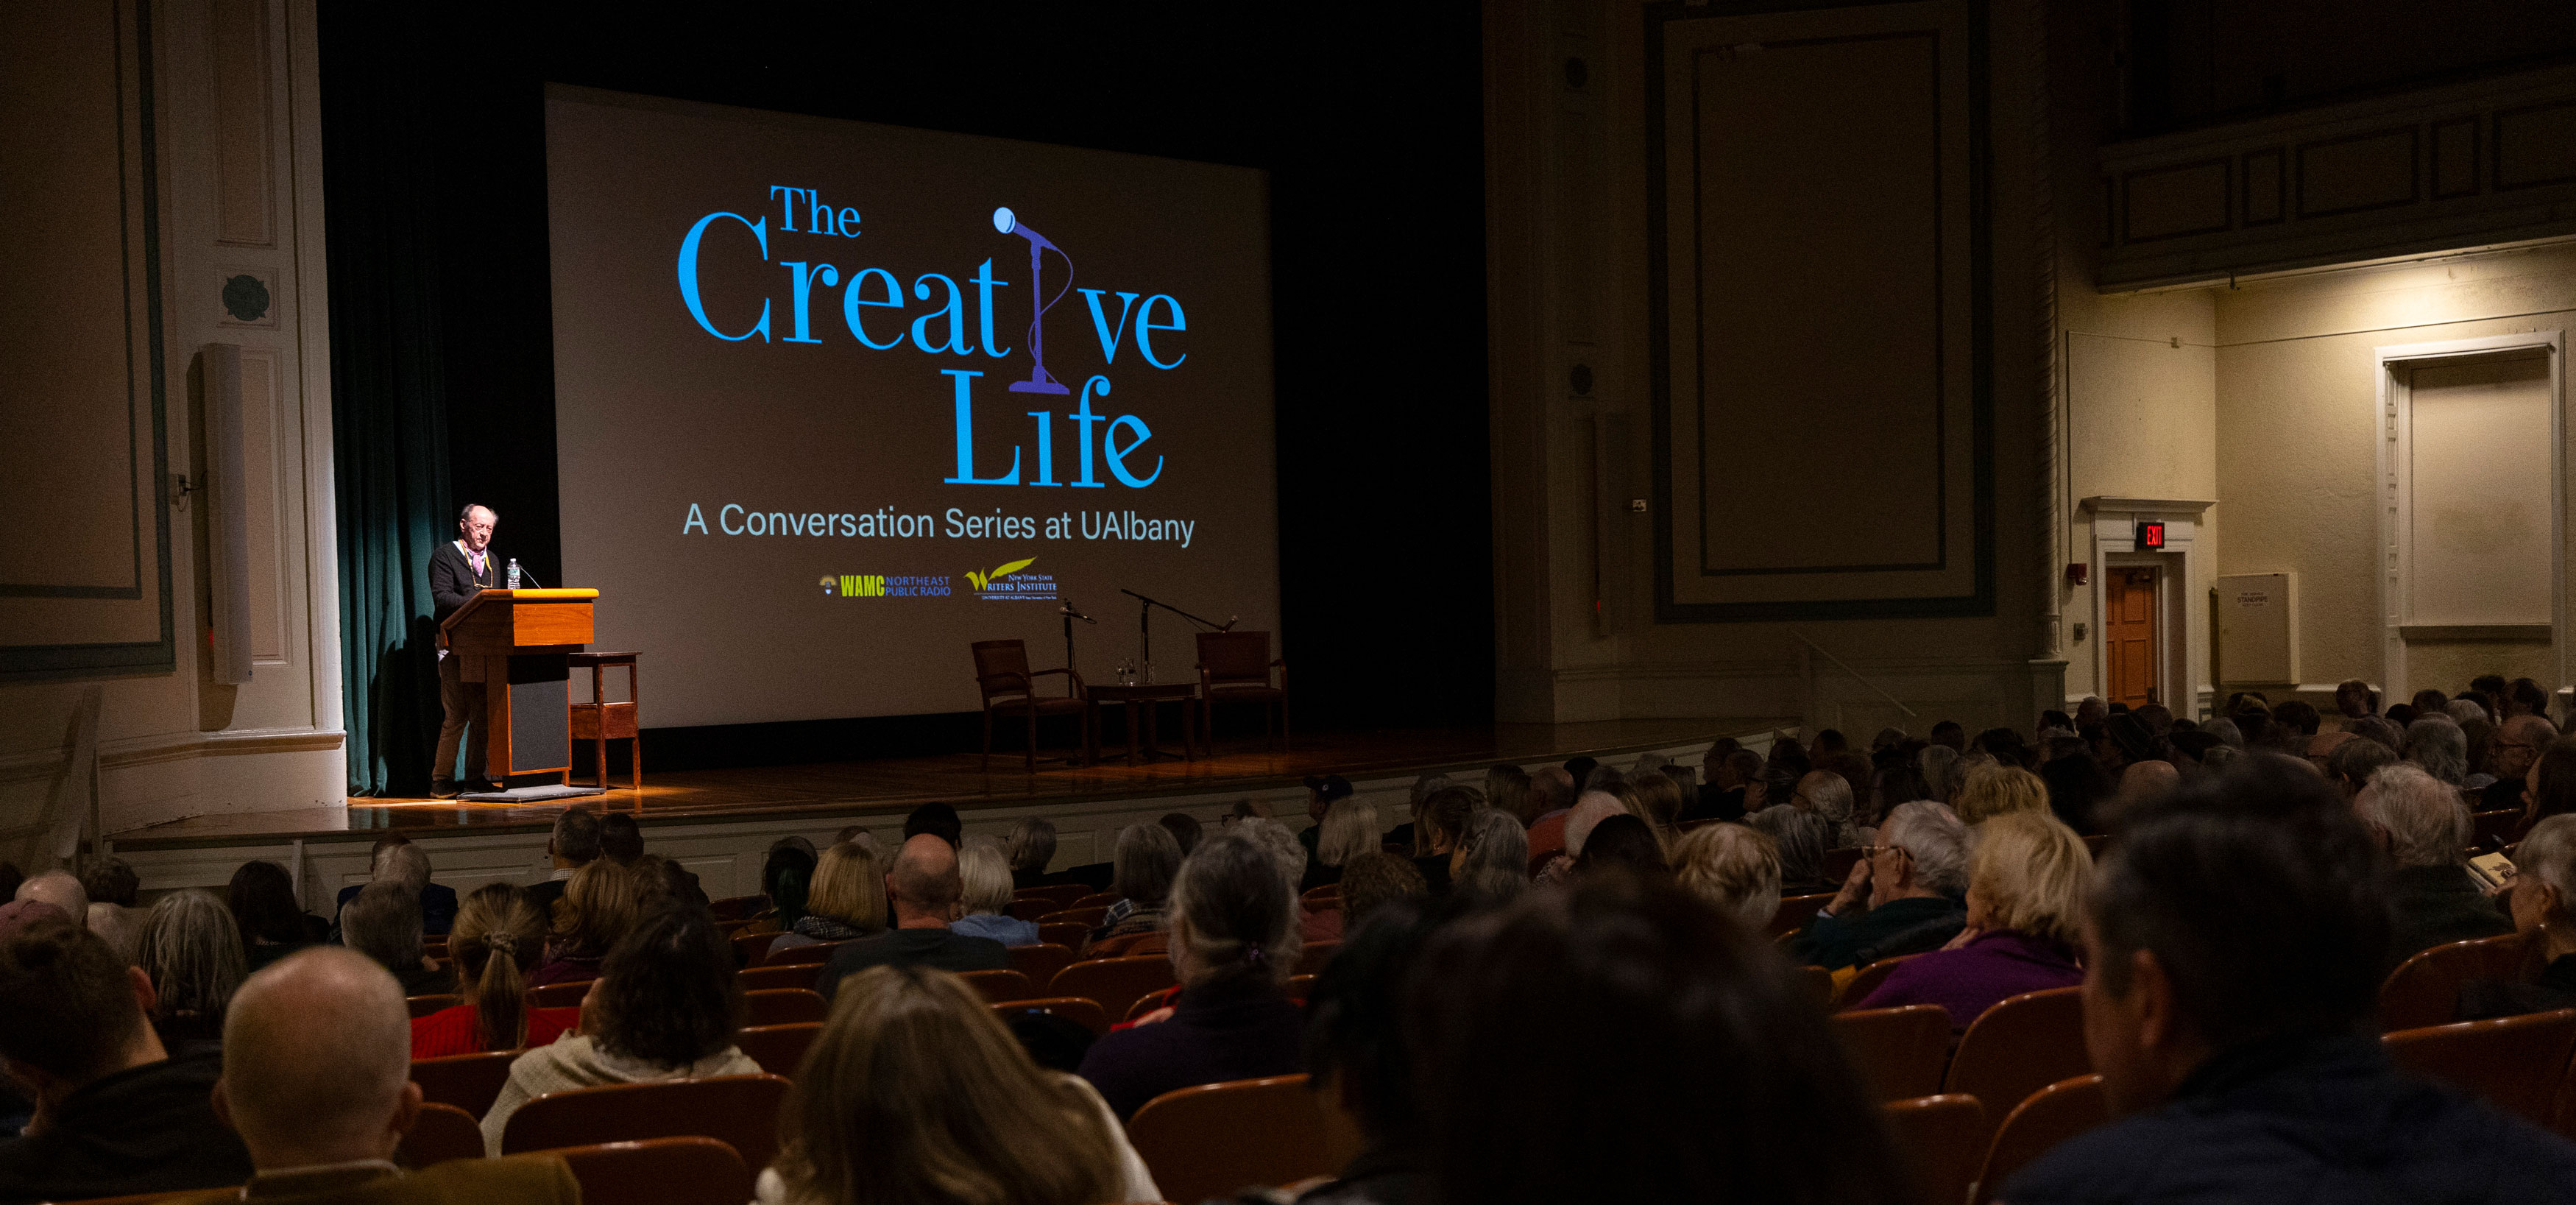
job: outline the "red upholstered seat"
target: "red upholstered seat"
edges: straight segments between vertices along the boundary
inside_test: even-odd
[[[1978,1184],[1977,1205],[1991,1201],[2004,1180],[2062,1142],[2109,1120],[2109,1106],[2101,1075],[2089,1074],[2059,1081],[2026,1098],[2002,1121],[1988,1150]]]
[[[1947,1011],[1936,1005],[1915,1005],[1902,1007],[1847,1011],[1830,1019],[1855,1069],[1861,1072],[1883,1103],[1938,1095],[1949,1058],[1951,1029]]]
[[[611,1085],[543,1095],[528,1102],[510,1116],[503,1134],[502,1153],[690,1135],[722,1139],[743,1155],[746,1166],[766,1167],[776,1154],[777,1114],[790,1086],[786,1077],[763,1074]],[[747,1199],[751,1186],[746,1178],[741,1199]]]
[[[1194,1201],[1223,1196],[1249,1184],[1285,1184],[1335,1171],[1324,1111],[1300,1074],[1198,1086],[1162,1094],[1142,1106],[1128,1123],[1128,1136],[1168,1201]]]

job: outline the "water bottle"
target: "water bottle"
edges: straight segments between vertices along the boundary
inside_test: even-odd
[[[521,578],[521,567],[515,558],[511,558],[506,565],[507,589],[516,590],[520,588]]]

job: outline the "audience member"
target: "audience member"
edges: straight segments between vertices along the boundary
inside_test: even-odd
[[[1153,932],[1163,927],[1164,909],[1172,881],[1182,861],[1176,839],[1159,825],[1135,824],[1121,829],[1115,847],[1111,892],[1121,897],[1111,904],[1093,936],[1097,939]]]
[[[2032,752],[2018,732],[2009,728],[1992,728],[1979,733],[1974,742],[1976,751],[1984,753],[2003,765],[2028,769],[2033,759]]]
[[[1944,805],[1920,801],[1896,808],[1881,831],[1883,844],[1869,848],[1831,902],[1801,932],[1791,948],[1795,959],[1832,970],[1866,965],[1879,959],[1936,949],[1960,933],[1967,919],[1959,898],[1967,888],[1966,826]]]
[[[2548,718],[2549,694],[2536,680],[2529,678],[2516,678],[2509,686],[2503,697],[2504,714],[2507,719],[2524,715]]]
[[[2576,1177],[2576,1148],[2460,1094],[2401,1076],[2368,1026],[2387,959],[2388,899],[2367,833],[2330,789],[2306,768],[2259,756],[2133,814],[2100,868],[2087,916],[2086,1044],[2117,1119],[2058,1145],[2006,1183],[1997,1197],[2021,1205],[2061,1202],[2343,1200],[2527,1201],[2559,1197]]]
[[[133,964],[137,937],[145,915],[136,905],[140,886],[139,877],[125,859],[112,856],[86,859],[79,881],[88,902],[83,919],[86,927],[103,938],[129,965]]]
[[[951,974],[917,967],[879,966],[854,976],[839,995],[782,1110],[778,1161],[759,1175],[757,1205],[949,1205],[954,1202],[1072,1205],[1159,1200],[1163,1194],[1096,1092],[1083,1079],[1039,1069],[975,990]]]
[[[744,1007],[729,945],[705,912],[667,907],[642,918],[609,950],[583,1008],[582,1031],[530,1050],[512,1063],[509,1077],[481,1124],[488,1151],[498,1154],[510,1116],[529,1101],[549,1093],[603,1085],[759,1073],[762,1068],[732,1045]]]
[[[221,901],[201,890],[181,889],[164,896],[148,910],[138,936],[134,963],[153,985],[154,1002],[148,1011],[154,1029],[173,1056],[220,1045],[227,1005],[247,974],[239,927]]]
[[[569,881],[578,870],[602,856],[602,832],[598,817],[586,807],[577,804],[568,807],[556,819],[548,842],[548,852],[552,867],[546,879],[528,887],[533,902],[551,918],[556,903],[567,892]]]
[[[271,862],[255,859],[238,867],[227,886],[227,904],[245,941],[246,967],[252,974],[291,952],[322,941],[327,929],[320,920],[304,912],[296,900],[293,882],[284,869]]]
[[[2397,704],[2387,708],[2380,717],[2388,721],[2402,733],[2403,729],[2417,718],[2419,713],[2411,704]]]
[[[1773,840],[1781,863],[1781,890],[1784,896],[1823,894],[1835,892],[1840,886],[1822,876],[1823,858],[1830,845],[1830,826],[1814,813],[1796,807],[1775,807],[1752,814],[1746,823]]]
[[[1182,812],[1172,812],[1162,816],[1156,822],[1172,833],[1183,857],[1187,856],[1201,838],[1202,827],[1196,818]]]
[[[2552,815],[2576,813],[2576,736],[2563,736],[2549,743],[2526,776],[2526,805],[2511,840],[2520,841],[2541,821]]]
[[[962,823],[953,805],[935,801],[920,805],[908,814],[902,833],[907,842],[913,837],[927,833],[938,836],[954,850],[962,843]]]
[[[1107,1033],[1091,1049],[1080,1069],[1122,1121],[1162,1092],[1199,1084],[1292,1073],[1299,1069],[1302,1011],[1279,990],[1298,962],[1301,944],[1293,919],[1295,902],[1275,859],[1250,836],[1227,831],[1208,840],[1182,867],[1173,888],[1171,943],[1176,974],[1183,989],[1168,1021]]]
[[[1966,927],[1942,949],[1903,962],[1857,1007],[1880,1008],[1929,1003],[1943,1006],[1955,1032],[1963,1032],[1984,1011],[2008,997],[2026,992],[2077,986],[2084,976],[2078,957],[2082,908],[2092,882],[2093,859],[2081,837],[2053,817],[2041,812],[2017,812],[1998,817],[1977,829],[1966,898]]]
[[[1427,886],[1410,860],[1373,849],[1352,856],[1344,869],[1340,901],[1345,933],[1354,931],[1381,907],[1399,900],[1422,900],[1428,897]]]
[[[797,920],[767,948],[771,952],[828,942],[851,941],[886,931],[888,924],[888,906],[884,889],[884,871],[875,858],[854,844],[837,844],[824,851],[815,869],[811,888]],[[1007,877],[1001,878],[1001,907],[1007,907],[1012,891]]]
[[[345,909],[343,927],[345,946],[374,959],[396,977],[406,996],[443,993],[450,980],[424,953],[418,896],[412,885],[395,878],[367,884]]]
[[[538,1008],[528,1006],[525,990],[545,943],[548,924],[525,888],[498,882],[473,891],[459,910],[449,944],[455,979],[453,989],[463,1002],[411,1021],[413,1059],[545,1046],[577,1025],[578,1007]]]
[[[2407,726],[2401,753],[2403,759],[2422,767],[2435,778],[2456,789],[2462,786],[2467,774],[2466,739],[2458,724],[2447,715],[2432,714],[2421,717]]]
[[[2017,766],[1990,762],[1972,767],[1966,773],[1959,794],[1952,804],[1956,815],[1965,823],[1974,826],[2008,812],[2049,810],[2049,787],[2041,777]]]
[[[408,884],[416,894],[423,918],[424,933],[445,934],[451,930],[458,907],[458,897],[451,887],[431,882],[432,866],[424,850],[398,833],[379,838],[371,852],[371,881],[395,880]],[[366,884],[342,887],[335,901],[335,916],[344,910]]]
[[[2520,714],[2504,721],[2491,745],[2487,768],[2497,780],[2482,789],[2478,810],[2522,810],[2525,805],[2530,771],[2542,753],[2558,735],[2556,728],[2543,716],[2532,714]]]
[[[2432,945],[2499,935],[2513,930],[2509,918],[2479,887],[2464,865],[2473,823],[2457,792],[2412,763],[2401,763],[2378,770],[2353,801],[2353,810],[2393,863],[2387,887],[2393,921],[2387,946],[2390,966]]]
[[[2465,713],[2454,717],[2461,727],[2465,749],[2464,762],[2467,771],[2460,785],[2465,791],[2478,792],[2493,784],[2496,778],[2487,768],[2492,758],[2497,728],[2474,704],[2454,704],[2464,708]]]
[[[761,876],[762,892],[768,906],[755,916],[747,932],[792,932],[796,921],[804,915],[819,858],[811,843],[802,837],[789,836],[772,843],[765,855]]]
[[[2101,832],[2095,816],[2096,809],[2115,794],[2116,788],[2097,757],[2080,754],[2054,758],[2040,765],[2038,773],[2047,790],[2049,810],[2063,823],[2078,833]]]
[[[2159,759],[2138,762],[2128,766],[2122,773],[2114,808],[2122,812],[2130,807],[2174,789],[2179,785],[2181,774],[2171,762]],[[2114,827],[2114,823],[2105,823],[2104,828]],[[2116,816],[2102,819],[2116,822]]]
[[[1613,869],[1629,874],[1659,876],[1668,874],[1668,858],[1656,836],[1644,821],[1632,814],[1623,813],[1605,818],[1591,830],[1573,867],[1577,876],[1591,876]]]
[[[222,1070],[221,1052],[210,1048],[172,1058],[148,1020],[156,1002],[151,981],[59,906],[23,897],[0,908],[0,1071],[32,1096],[36,1115],[25,1136],[0,1142],[0,1203],[61,1201],[240,1184],[253,1170],[241,1140],[218,1119],[208,1098]]]
[[[962,914],[963,883],[956,849],[934,831],[908,837],[884,880],[896,923],[893,929],[840,946],[826,963],[815,989],[830,999],[841,979],[875,965],[924,966],[956,972],[1009,969],[1009,956],[1003,944],[990,938],[953,933],[948,926]],[[1130,826],[1129,830],[1158,834],[1167,847],[1172,840],[1168,831],[1151,824]]]
[[[1488,769],[1483,791],[1488,806],[1500,809],[1510,815],[1525,829],[1538,813],[1531,808],[1530,777],[1520,766],[1510,763],[1498,763]]]
[[[1533,800],[1530,806],[1535,810],[1536,816],[1532,821],[1533,826],[1550,816],[1570,809],[1578,793],[1566,768],[1561,766],[1549,766],[1533,772],[1530,777]]]
[[[2336,748],[2328,757],[2325,768],[2327,775],[2345,799],[2349,800],[2357,796],[2376,772],[2399,761],[2395,749],[2376,740],[2357,737]]]
[[[1707,763],[1708,779],[1682,814],[1684,822],[1699,820],[1740,820],[1746,815],[1763,767],[1761,755],[1737,747],[1720,757],[1713,753]]]
[[[1399,1205],[1428,1200],[1426,1132],[1414,1090],[1411,1050],[1403,1035],[1404,990],[1414,959],[1431,926],[1413,904],[1395,904],[1354,929],[1317,977],[1307,1004],[1308,1025],[1304,1053],[1309,1085],[1327,1109],[1338,1111],[1361,1138],[1360,1150],[1332,1179],[1308,1189],[1297,1198],[1301,1205]]]
[[[1875,826],[1877,816],[1871,811],[1873,776],[1876,769],[1865,754],[1846,751],[1831,754],[1819,759],[1816,766],[1817,771],[1835,774],[1844,780],[1851,802],[1850,815],[1845,823],[1864,835]]]
[[[1007,947],[1040,944],[1040,935],[1035,921],[1007,916],[1014,890],[1002,841],[992,837],[971,837],[958,849],[964,914],[950,925],[951,932],[995,940]],[[873,898],[882,901],[881,890]]]
[[[2366,739],[2385,746],[2394,754],[2403,743],[2403,731],[2400,725],[2392,722],[2390,718],[2374,715],[2348,721],[2344,728],[2358,739]]]
[[[2334,701],[2340,715],[2348,719],[2357,719],[2374,715],[2377,710],[2377,694],[2367,683],[2359,679],[2350,679],[2342,682],[2335,688]]]
[[[1740,824],[1710,824],[1684,834],[1674,849],[1675,879],[1722,914],[1755,932],[1764,932],[1778,911],[1782,897],[1782,859],[1777,842],[1757,829]]]
[[[1678,888],[1612,876],[1566,892],[1532,892],[1512,908],[1471,917],[1431,937],[1415,970],[1403,1033],[1420,1073],[1411,1093],[1420,1108],[1437,1199],[1454,1202],[1755,1201],[1888,1205],[1916,1200],[1871,1096],[1842,1057],[1824,1016],[1761,941]]]
[[[1452,894],[1471,905],[1482,906],[1509,902],[1530,884],[1527,833],[1510,813],[1490,807],[1471,812],[1448,866]]]
[[[1656,771],[1633,775],[1629,783],[1637,804],[1637,814],[1657,836],[1659,846],[1667,848],[1679,834],[1678,825],[1685,796],[1680,784],[1659,767]]]
[[[1964,754],[1967,749],[1967,739],[1964,727],[1955,721],[1945,720],[1935,723],[1927,734],[1930,745],[1948,748],[1955,752]]]
[[[1351,859],[1362,853],[1379,850],[1379,818],[1375,806],[1352,796],[1341,796],[1330,804],[1320,824],[1307,832],[1318,834],[1313,841],[1313,859],[1300,885],[1302,890],[1338,883],[1342,878]]]
[[[211,1205],[214,1200],[377,1203],[466,1201],[574,1205],[582,1194],[565,1163],[546,1155],[454,1160],[407,1173],[390,1161],[422,1108],[420,1089],[410,1081],[402,989],[375,962],[348,950],[317,949],[294,956],[249,979],[238,994],[225,1027],[228,1059],[213,1095],[214,1108],[240,1135],[257,1170],[249,1185],[220,1197],[190,1198],[191,1205]]]
[[[632,866],[645,854],[645,846],[639,824],[631,814],[611,812],[600,818],[601,842],[600,847],[602,856],[621,865]]]
[[[679,862],[662,855],[648,853],[637,858],[630,868],[636,880],[640,908],[657,907],[664,903],[701,909],[709,909],[712,903],[696,875]],[[866,848],[855,841],[853,847]]]
[[[2162,704],[2151,702],[2138,708],[2132,713],[2150,736],[2156,738],[2168,738],[2175,729],[2175,718],[2169,708]]]
[[[2459,990],[2459,1018],[2469,1020],[2551,1011],[2576,1006],[2576,817],[2556,816],[2543,821],[2520,843],[2513,856],[2515,872],[2509,899],[2514,927],[2533,944],[2526,961],[2533,970],[2527,981],[2471,981]]]
[[[1834,848],[1850,848],[1866,844],[1867,838],[1853,820],[1854,796],[1848,779],[1829,770],[1818,770],[1800,777],[1789,801],[1794,805],[1812,811],[1832,826]]]
[[[1273,858],[1283,873],[1285,885],[1292,899],[1301,940],[1307,943],[1340,941],[1344,919],[1338,908],[1307,908],[1302,900],[1299,885],[1305,865],[1305,852],[1293,834],[1279,821],[1264,818],[1244,821],[1232,826],[1232,830],[1250,839]],[[1129,947],[1129,952],[1140,953],[1170,949],[1168,940],[1156,946],[1143,943]]]
[[[2236,722],[2228,717],[2214,718],[2200,729],[2215,737],[2224,746],[2242,752],[2246,749],[2247,739]]]
[[[601,857],[584,864],[565,885],[553,911],[552,936],[543,962],[530,974],[530,987],[596,978],[608,951],[632,928],[639,916],[640,893],[633,871]]]
[[[1057,844],[1056,829],[1052,822],[1039,817],[1027,817],[1015,823],[1010,833],[1006,852],[1016,890],[1043,885]]]
[[[1451,886],[1450,869],[1453,853],[1468,817],[1481,802],[1472,790],[1448,785],[1428,796],[1417,815],[1415,830],[1417,835],[1415,863],[1435,896],[1447,894]]]

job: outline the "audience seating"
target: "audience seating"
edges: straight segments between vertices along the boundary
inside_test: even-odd
[[[1081,997],[1048,997],[1037,999],[999,1003],[991,1006],[997,1015],[1005,1017],[1022,1010],[1037,1010],[1060,1016],[1084,1026],[1096,1035],[1108,1032],[1111,1024],[1109,1017],[1097,1002]]]
[[[2509,980],[2519,977],[2527,950],[2527,938],[2519,934],[2441,944],[2414,954],[2391,973],[2379,992],[2379,1019],[2383,1033],[2448,1024],[2457,1018],[2457,995],[2461,984],[2474,979]]]
[[[1319,886],[1304,892],[1301,897],[1302,902],[1309,908],[1319,908],[1328,902],[1339,903],[1340,891],[1338,882]]]
[[[2511,833],[2523,814],[2522,809],[2496,809],[2473,812],[2473,845],[2482,846],[2501,843]]]
[[[1075,910],[1094,907],[1106,908],[1125,898],[1118,893],[1110,891],[1103,891],[1087,894],[1079,897],[1072,903],[1065,907],[1069,910]]]
[[[1071,951],[1081,952],[1092,926],[1075,921],[1051,921],[1042,918],[1038,924],[1042,944],[1059,945]]]
[[[742,1053],[756,1062],[767,1072],[792,1078],[803,1056],[818,1036],[822,1026],[819,1021],[745,1027],[738,1032],[735,1043]]]
[[[452,1160],[483,1158],[487,1152],[477,1116],[453,1105],[432,1102],[423,1104],[410,1130],[406,1132],[397,1150],[396,1161],[417,1170]]]
[[[1939,1095],[1950,1050],[1951,1024],[1946,1010],[1936,1005],[1907,1006],[1842,1012],[1830,1018],[1853,1067],[1863,1075],[1883,1103]]]
[[[1097,1002],[1107,1015],[1123,1018],[1139,997],[1174,986],[1176,981],[1170,959],[1159,955],[1139,956],[1081,961],[1070,964],[1050,981],[1046,995],[1083,997]]]
[[[819,993],[810,989],[776,989],[744,992],[745,1026],[761,1026],[823,1021],[828,1013],[827,1003]]]
[[[1155,1011],[1176,1004],[1177,989],[1166,989],[1162,991],[1148,993],[1138,998],[1131,1004],[1122,1019],[1125,1023],[1134,1023]]]
[[[961,977],[982,994],[986,1001],[995,1003],[1037,998],[1041,995],[1031,977],[1016,970],[986,970],[963,973]]]
[[[1858,969],[1850,980],[1844,984],[1836,998],[1837,1008],[1851,1008],[1867,998],[1899,964],[1918,955],[1902,955],[1896,957],[1878,960]]]
[[[563,1159],[580,1185],[582,1205],[742,1205],[754,1185],[754,1173],[729,1143],[709,1137],[683,1136],[606,1143],[562,1149],[553,1153]]]
[[[791,1084],[785,1077],[765,1074],[609,1085],[544,1095],[526,1103],[508,1118],[501,1143],[503,1154],[663,1137],[706,1136],[729,1142],[743,1157],[746,1167],[767,1167],[776,1153],[778,1112]],[[742,1185],[747,1200],[750,1183]]]
[[[729,938],[735,956],[736,966],[751,967],[762,965],[769,946],[781,935],[774,931],[754,933],[738,933]]]
[[[2547,1013],[2453,1023],[2388,1033],[2382,1038],[2393,1060],[2406,1070],[2459,1087],[2544,1127],[2551,1125],[2557,1095],[2576,1046],[2576,1008]]]
[[[773,951],[761,961],[761,965],[774,966],[827,962],[836,950],[849,942],[822,942]]]
[[[1820,967],[1803,966],[1792,968],[1793,977],[1807,989],[1819,1009],[1831,1012],[1835,1001],[1836,989],[1831,973]]]
[[[1967,1199],[1986,1127],[1985,1113],[1976,1097],[1958,1094],[1945,1094],[1888,1102],[1881,1107],[1900,1156],[1912,1173],[1921,1205],[1959,1205]]]
[[[1014,892],[1014,899],[1042,899],[1056,902],[1056,910],[1072,907],[1076,901],[1091,893],[1090,889],[1080,884],[1054,884],[1020,889]]]
[[[461,998],[453,994],[434,994],[407,997],[410,1016],[415,1019],[425,1017],[461,1003]]]
[[[767,896],[754,894],[713,900],[710,904],[710,911],[717,920],[724,921],[749,919],[768,906]]]
[[[1992,1117],[2007,1117],[2020,1103],[2046,1086],[2093,1072],[2083,1037],[2080,988],[2071,987],[2020,994],[2003,1000],[1979,1016],[1962,1037],[1945,1077],[1944,1092],[1969,1094],[1988,1104]]]
[[[2106,849],[2109,838],[2103,834],[2091,834],[2081,837],[2088,851],[2094,860],[2098,861]]]
[[[1816,916],[1819,910],[1831,902],[1834,896],[1831,892],[1784,897],[1767,927],[1766,935],[1775,938],[1798,931]]]
[[[1075,955],[1070,947],[1049,942],[1008,948],[1012,969],[1021,972],[1034,984],[1042,985],[1050,982],[1055,974],[1073,961]]]
[[[1105,920],[1108,909],[1104,906],[1075,907],[1040,917],[1041,933],[1044,937],[1046,926],[1056,924],[1078,924],[1087,932],[1100,926]]]
[[[1319,941],[1304,945],[1294,974],[1320,974],[1339,948],[1340,941]]]
[[[2003,1119],[1987,1152],[1977,1188],[1976,1205],[1986,1205],[2012,1174],[2062,1142],[2109,1120],[2109,1105],[2100,1074],[2089,1074],[2058,1081],[2025,1099]]]
[[[530,1007],[548,1008],[579,1007],[596,980],[584,979],[575,981],[554,983],[530,989],[524,994]]]
[[[478,1119],[487,1113],[506,1081],[518,1051],[495,1051],[413,1060],[410,1065],[410,1079],[420,1086],[425,1101],[457,1107]]]
[[[1028,897],[1011,899],[1003,914],[1013,919],[1035,921],[1040,917],[1061,910],[1063,906],[1054,899],[1046,897]]]
[[[1138,1110],[1128,1124],[1128,1136],[1168,1201],[1186,1202],[1228,1196],[1245,1185],[1285,1184],[1335,1172],[1322,1106],[1309,1090],[1304,1074],[1187,1087],[1155,1097]]]
[[[1857,847],[1841,847],[1825,850],[1820,865],[1820,872],[1826,881],[1839,884],[1845,881],[1861,857],[1862,851]]]
[[[1309,1001],[1318,976],[1314,974],[1299,974],[1290,977],[1283,987],[1283,994],[1302,1005]]]
[[[810,990],[815,987],[824,968],[822,963],[803,963],[749,968],[739,973],[738,981],[745,992],[765,990],[792,989]]]
[[[1115,957],[1161,951],[1168,948],[1161,931],[1128,934],[1093,942],[1085,952],[1086,957],[1093,958]],[[1150,942],[1154,948],[1145,948]]]

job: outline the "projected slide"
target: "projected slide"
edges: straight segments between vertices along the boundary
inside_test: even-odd
[[[549,218],[564,583],[601,589],[595,648],[642,650],[647,723],[657,727],[976,709],[970,642],[1020,637],[1039,667],[1062,664],[1059,606],[1070,600],[1100,623],[1077,626],[1078,670],[1097,683],[1138,653],[1135,590],[1212,619],[1276,632],[1277,586],[1266,193],[1262,174],[1241,169],[555,88],[547,96]],[[1152,652],[1160,681],[1192,677],[1189,624],[1157,611]]]

